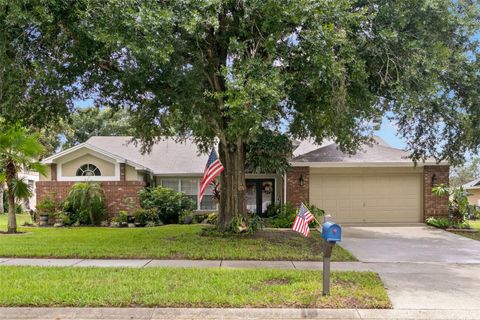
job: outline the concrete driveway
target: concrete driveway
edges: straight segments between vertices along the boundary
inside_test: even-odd
[[[480,241],[473,240],[438,229],[419,224],[414,226],[383,226],[361,227],[344,227],[344,241],[340,244],[355,255],[360,261],[367,262],[412,262],[417,263],[421,262],[468,263],[480,263]]]
[[[480,241],[473,240],[420,224],[413,226],[396,226],[344,227],[344,236],[341,245],[352,253],[362,262],[366,262],[371,270],[378,272],[385,284],[394,307],[398,309],[467,309],[480,313]]]

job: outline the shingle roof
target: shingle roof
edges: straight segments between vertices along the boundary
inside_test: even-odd
[[[200,154],[196,145],[189,140],[182,142],[177,142],[173,139],[167,138],[157,142],[152,148],[151,153],[147,154],[142,154],[140,149],[141,145],[132,142],[132,137],[120,136],[95,136],[86,141],[86,145],[90,145],[139,164],[150,169],[153,173],[158,175],[165,174],[202,174],[204,170],[208,155]]]
[[[293,152],[293,157],[296,157],[304,154],[318,149],[319,148],[333,143],[333,142],[329,140],[325,140],[325,142],[320,145],[316,143],[315,143],[313,139],[304,139],[306,140],[295,141],[297,142]]]
[[[381,163],[390,162],[412,162],[408,157],[408,153],[402,150],[390,147],[384,144],[364,145],[355,155],[350,155],[341,151],[337,144],[333,143],[296,157],[291,160],[293,162],[337,162],[335,163],[349,162],[353,163],[358,162],[383,162]]]
[[[196,145],[190,140],[178,142],[171,138],[166,138],[154,144],[150,154],[141,154],[141,143],[136,144],[132,141],[132,137],[124,136],[94,136],[84,143],[80,145],[64,151],[45,159],[44,163],[50,163],[79,148],[89,148],[98,152],[102,152],[118,161],[124,161],[133,165],[138,169],[148,170],[157,175],[202,175],[208,158],[208,154],[201,154]],[[363,146],[355,155],[349,155],[340,151],[337,144],[327,141],[320,146],[309,140],[299,141],[293,153],[293,158],[289,161],[294,165],[302,165],[302,163],[342,163],[356,165],[356,163],[387,164],[399,163],[401,165],[412,163],[405,151],[388,146],[383,140],[376,138],[377,144]]]
[[[480,189],[480,178],[478,178],[463,185],[463,188],[467,190],[470,189]]]

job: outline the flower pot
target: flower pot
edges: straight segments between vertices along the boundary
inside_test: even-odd
[[[48,226],[48,223],[49,215],[40,215],[39,218],[39,226]]]

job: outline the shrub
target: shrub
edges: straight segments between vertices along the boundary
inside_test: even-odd
[[[207,213],[196,213],[193,215],[193,219],[194,223],[203,223],[207,222],[209,214]]]
[[[463,224],[466,220],[470,210],[472,206],[468,202],[468,192],[461,187],[454,190],[450,191],[447,185],[441,184],[432,188],[432,194],[439,196],[448,196],[449,200],[449,216],[450,222],[452,226],[459,226]]]
[[[83,183],[77,183],[72,186],[66,199],[71,214],[77,218],[76,222],[98,225],[104,218],[106,212],[104,191],[101,186],[97,183],[81,182]]]
[[[70,224],[78,224],[82,225],[89,224],[90,219],[88,215],[88,213],[79,211],[74,209],[71,203],[67,200],[64,202],[63,211],[69,216],[70,220]]]
[[[270,206],[267,210],[267,214],[270,218],[267,220],[269,226],[276,228],[288,228],[292,227],[294,221],[297,214],[298,208],[289,202],[285,204],[274,204]],[[324,211],[318,208],[314,205],[306,205],[312,214],[317,218],[324,215]],[[311,228],[317,224],[314,220],[310,224]]]
[[[160,220],[164,223],[178,223],[180,214],[185,211],[190,211],[195,209],[195,204],[193,200],[183,193],[175,191],[169,188],[159,187],[152,188],[146,188],[139,191],[140,205],[145,209],[156,209]]]
[[[211,224],[216,225],[218,221],[218,214],[217,212],[213,212],[209,214],[207,218],[207,223]]]
[[[52,215],[58,208],[58,203],[54,200],[50,198],[47,197],[41,201],[36,205],[36,209],[39,215]]]
[[[252,234],[259,229],[263,228],[263,219],[258,216],[259,215],[253,214],[248,214],[246,215],[238,215],[233,218],[227,231],[235,233],[245,233]]]
[[[138,223],[142,225],[152,224],[154,225],[158,223],[159,221],[157,211],[154,209],[145,209],[141,208],[143,209],[137,209],[134,213],[135,224],[136,223]]]
[[[426,219],[426,224],[427,224],[434,227],[442,229],[446,229],[450,227],[451,224],[449,219],[446,217],[430,217]]]
[[[64,212],[62,211],[58,211],[54,213],[55,219],[57,219],[61,221],[64,225],[70,225],[71,223],[70,217]]]
[[[177,221],[181,224],[190,224],[196,222],[195,220],[194,222],[194,213],[191,211],[183,211],[179,216],[179,221]]]
[[[123,223],[128,223],[129,217],[129,216],[128,212],[124,210],[120,210],[116,216],[112,218],[113,223],[114,222]]]

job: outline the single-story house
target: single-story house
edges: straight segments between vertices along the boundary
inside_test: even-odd
[[[337,221],[343,223],[409,223],[424,221],[425,217],[447,215],[447,198],[431,195],[432,185],[448,182],[449,164],[430,161],[419,163],[415,166],[404,151],[390,147],[378,138],[378,143],[364,147],[353,156],[342,153],[334,142],[329,142],[319,145],[307,140],[296,143],[290,163],[292,168],[285,174],[246,174],[246,195],[247,209],[262,215],[270,204],[289,202],[296,205],[302,202],[313,204],[323,209]],[[160,185],[184,192],[196,202],[198,211],[216,211],[216,203],[211,188],[201,203],[197,202],[199,185],[208,156],[199,153],[195,144],[189,141],[177,142],[172,139],[164,139],[153,146],[151,153],[142,155],[139,145],[131,142],[131,137],[114,137],[96,136],[81,144],[46,158],[43,162],[49,165],[48,174],[40,178],[36,188],[38,201],[52,195],[61,199],[65,197],[71,185],[79,181],[99,181],[105,190],[109,214],[113,215],[119,211],[138,204],[137,192],[143,187]]]
[[[473,205],[480,206],[480,178],[469,182],[463,185],[463,187],[468,193],[468,201],[470,205]]]

